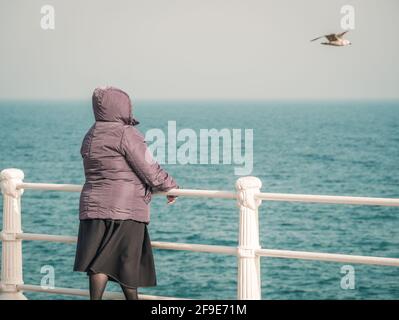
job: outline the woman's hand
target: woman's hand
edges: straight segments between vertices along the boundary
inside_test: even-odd
[[[177,196],[169,195],[165,196],[167,197],[167,203],[168,205],[173,204],[176,200]]]

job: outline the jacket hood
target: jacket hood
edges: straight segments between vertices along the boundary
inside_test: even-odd
[[[92,97],[92,104],[94,116],[96,121],[106,121],[121,122],[125,124],[134,125],[140,124],[137,120],[133,118],[132,113],[132,105],[131,100],[127,93],[118,88],[112,87],[97,87],[94,91]]]

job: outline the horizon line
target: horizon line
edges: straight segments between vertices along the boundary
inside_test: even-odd
[[[130,97],[133,102],[206,102],[352,102],[365,102],[382,101],[399,102],[399,97],[366,98],[261,98],[257,99],[249,98],[241,98],[237,99],[233,98],[134,98]],[[91,96],[87,98],[0,98],[0,102],[64,102],[69,101],[74,102],[91,101]]]

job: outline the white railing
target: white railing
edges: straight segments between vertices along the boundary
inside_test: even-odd
[[[199,197],[233,199],[237,201],[240,213],[238,240],[238,247],[152,241],[152,246],[158,249],[183,250],[233,255],[237,256],[238,263],[237,292],[237,299],[261,299],[260,257],[270,257],[326,261],[391,266],[399,266],[399,258],[392,258],[298,251],[267,249],[261,247],[259,241],[258,209],[262,201],[290,201],[319,203],[394,206],[399,206],[399,199],[313,195],[269,193],[260,193],[261,181],[255,177],[240,177],[236,183],[236,192],[208,190],[173,189],[166,194],[189,197]],[[0,175],[3,198],[3,229],[0,235],[2,243],[1,277],[0,282],[0,299],[26,299],[23,291],[42,292],[82,296],[89,296],[88,291],[74,288],[56,288],[50,289],[35,285],[24,284],[22,269],[22,240],[49,241],[54,242],[75,243],[77,238],[73,236],[67,236],[27,233],[23,232],[21,226],[21,197],[25,189],[38,190],[49,190],[73,192],[80,192],[83,187],[79,185],[63,184],[31,183],[23,182],[24,172],[18,169],[13,168],[3,170]],[[123,294],[115,292],[106,292],[103,298],[116,299],[123,299]],[[140,299],[178,299],[170,297],[139,295]]]

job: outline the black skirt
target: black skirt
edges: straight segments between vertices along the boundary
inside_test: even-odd
[[[86,272],[88,275],[92,273],[103,273],[109,275],[109,280],[117,282],[124,286],[135,288],[139,287],[156,286],[156,274],[150,239],[146,223],[132,220],[90,219],[85,220],[80,220],[74,267],[73,271],[79,271]]]

